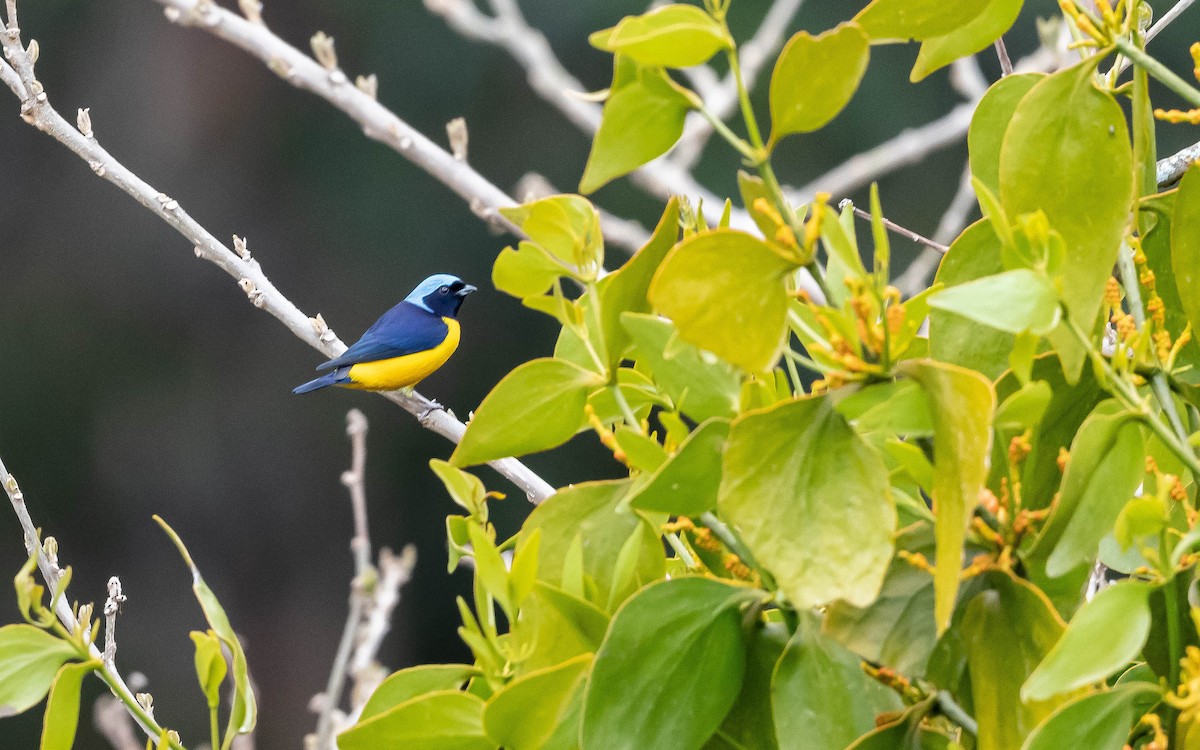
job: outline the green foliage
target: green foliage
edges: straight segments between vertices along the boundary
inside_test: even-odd
[[[56,677],[59,670],[66,662],[79,658],[77,650],[69,643],[32,625],[17,624],[0,627],[0,716],[9,716],[24,712],[45,697]]]
[[[989,44],[1014,23],[1021,1],[874,0],[853,19],[822,34],[797,33],[777,59],[769,91],[769,139],[763,141],[753,99],[740,102],[747,138],[716,128],[744,160],[737,191],[753,227],[711,227],[684,197],[670,200],[649,242],[612,275],[590,274],[604,252],[594,214],[578,196],[558,196],[506,213],[530,238],[496,259],[496,285],[562,324],[553,356],[518,366],[484,399],[452,461],[465,464],[548,449],[583,431],[611,453],[624,478],[567,485],[535,509],[512,538],[501,541],[488,521],[488,494],[479,480],[441,461],[432,464],[465,514],[448,519],[451,568],[465,555],[474,558],[474,607],[461,599],[462,635],[476,659],[427,684],[406,669],[382,685],[344,747],[448,733],[463,747],[565,748],[677,747],[716,750],[803,748],[1014,750],[1049,747],[1143,748],[1155,733],[1193,744],[1198,718],[1191,701],[1200,666],[1185,650],[1200,640],[1187,600],[1195,583],[1197,457],[1179,414],[1200,403],[1194,371],[1200,351],[1183,333],[1194,313],[1194,169],[1178,191],[1153,195],[1153,112],[1144,76],[1119,89],[1097,74],[1107,49],[1055,74],[1013,74],[990,86],[968,131],[971,175],[983,216],[954,239],[932,286],[906,300],[891,285],[891,251],[879,189],[871,189],[871,241],[860,242],[851,205],[835,211],[822,194],[806,207],[787,203],[770,163],[776,140],[826,126],[855,94],[873,43],[919,39],[914,80]],[[666,70],[722,54],[737,76],[739,50],[725,20],[728,2],[666,7],[593,35],[593,45],[614,53],[614,78],[582,185],[589,191],[666,151],[678,138],[685,112],[708,106]],[[1086,580],[1098,561],[1138,576],[1084,599]],[[804,271],[818,276],[823,298],[799,289]],[[1112,320],[1118,343],[1101,344],[1100,320]],[[1132,129],[1116,97],[1133,94]],[[458,694],[453,720],[440,705]],[[1110,275],[1118,263],[1127,295]]]

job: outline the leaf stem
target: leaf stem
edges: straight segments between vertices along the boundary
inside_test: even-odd
[[[212,749],[220,747],[219,742],[219,732],[218,709],[215,705],[214,707],[210,707],[210,741]]]
[[[1123,37],[1113,37],[1113,43],[1122,54],[1135,64],[1143,68],[1152,76],[1194,106],[1200,107],[1200,90],[1191,85],[1160,62]]]
[[[1168,636],[1169,656],[1169,685],[1173,690],[1179,683],[1182,652],[1181,636],[1179,626],[1180,610],[1174,576],[1165,583],[1165,598]]]
[[[726,141],[746,159],[751,162],[757,162],[762,158],[760,153],[750,144],[735,133],[697,97],[693,102],[695,108],[712,126],[714,131]]]
[[[621,390],[619,384],[612,384],[610,387],[616,403],[621,410],[626,421],[629,426],[640,434],[644,434],[644,430],[642,424],[636,417],[627,400]]]
[[[936,701],[941,712],[964,730],[973,736],[978,736],[978,722],[972,717],[957,703],[949,692],[944,690],[939,690],[936,694]]]
[[[1122,242],[1118,257],[1119,276],[1128,297],[1132,314],[1139,331],[1143,328],[1146,322],[1143,303],[1141,297],[1137,270],[1134,262],[1132,250],[1127,243]],[[1175,404],[1165,373],[1159,368],[1150,377],[1152,389],[1176,435],[1183,444],[1187,444],[1188,433],[1184,426]]]
[[[1170,427],[1148,409],[1148,405],[1143,401],[1131,384],[1115,372],[1111,365],[1095,348],[1091,340],[1075,321],[1067,316],[1064,309],[1063,322],[1088,352],[1093,361],[1101,367],[1110,386],[1107,390],[1121,402],[1129,412],[1149,427],[1160,439],[1192,472],[1194,476],[1200,476],[1200,462],[1185,441],[1180,441]]]
[[[765,587],[771,590],[776,588],[775,580],[768,572],[761,568],[749,549],[735,531],[727,525],[712,512],[705,512],[698,517],[699,522],[711,531],[722,543],[748,566],[758,572]]]
[[[664,536],[669,544],[683,562],[686,568],[690,570],[697,568],[696,561],[675,532],[666,532]]]

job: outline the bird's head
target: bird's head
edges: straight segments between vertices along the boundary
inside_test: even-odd
[[[404,300],[439,316],[454,318],[466,296],[475,291],[476,287],[465,283],[458,277],[448,274],[435,274],[422,281]]]

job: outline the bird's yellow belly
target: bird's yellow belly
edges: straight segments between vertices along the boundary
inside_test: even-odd
[[[449,330],[446,337],[441,344],[429,350],[378,361],[354,364],[347,373],[351,381],[345,387],[368,390],[392,390],[414,386],[442,366],[457,348],[460,338],[460,327],[455,319],[442,317]]]

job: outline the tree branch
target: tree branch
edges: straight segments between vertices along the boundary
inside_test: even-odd
[[[950,245],[967,224],[976,203],[976,198],[972,184],[969,161],[964,168],[959,186],[948,207],[942,217],[932,239],[944,245]],[[895,285],[906,297],[914,295],[928,286],[930,279],[935,272],[944,252],[928,246],[914,259],[900,276],[896,278]]]
[[[133,173],[98,144],[90,126],[90,116],[81,110],[80,119],[86,134],[72,126],[50,105],[40,83],[33,76],[33,65],[16,32],[2,34],[5,56],[20,75],[23,87],[9,86],[21,98],[21,117],[86,161],[97,175],[110,181],[189,240],[198,258],[210,261],[235,279],[253,304],[271,314],[301,340],[331,358],[339,355],[347,349],[319,315],[310,319],[273,285],[247,250],[236,254],[185,212],[180,204]],[[487,218],[497,205],[513,205],[513,201],[484,180],[473,169],[433,144],[353,86],[336,86],[318,64],[276,38],[259,26],[209,4],[204,18],[214,19],[214,29],[233,29],[238,39],[260,39],[263,32],[284,49],[269,46],[262,49],[283,55],[284,64],[309,73],[292,76],[319,89],[331,91],[339,100],[351,103],[352,116],[368,114],[372,123],[390,118],[400,125],[387,131],[410,139],[405,148],[418,162],[440,165],[448,159],[450,167],[434,174],[484,207],[475,212]],[[456,443],[460,441],[466,426],[435,403],[414,392],[411,396],[397,391],[381,394],[415,416],[421,425]],[[553,494],[553,488],[516,459],[506,458],[489,464],[521,489],[534,504]],[[503,198],[507,203],[485,203],[485,194],[496,200]],[[159,0],[189,6],[198,5],[189,1]],[[225,23],[230,17],[237,23]]]

